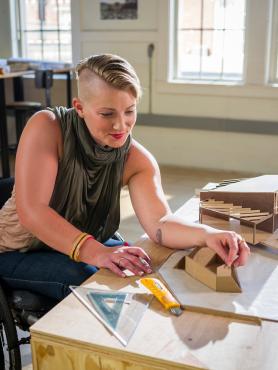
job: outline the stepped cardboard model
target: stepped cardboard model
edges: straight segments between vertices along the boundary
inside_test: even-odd
[[[218,255],[211,249],[206,247],[198,248],[185,257],[185,268],[186,272],[194,278],[198,280],[210,288],[216,291],[223,292],[232,292],[237,293],[241,292],[241,289],[235,269],[224,264]]]
[[[200,192],[200,223],[204,223],[216,226],[215,219],[225,221],[229,223],[227,228],[233,230],[233,223],[237,222],[242,226],[242,230],[234,229],[241,232],[249,243],[256,244],[265,240],[278,229],[278,175],[266,175],[253,178],[247,179],[211,190]],[[219,227],[224,226],[220,223]]]

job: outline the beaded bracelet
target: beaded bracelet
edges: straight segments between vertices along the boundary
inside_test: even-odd
[[[76,247],[73,254],[73,260],[77,262],[79,262],[79,256],[80,250],[83,245],[86,241],[90,239],[94,239],[92,235],[87,234],[84,238],[82,238]]]
[[[84,238],[88,235],[90,235],[84,232],[83,232],[77,236],[73,242],[71,252],[70,250],[69,256],[72,260],[75,252],[75,251],[79,244],[82,240]]]

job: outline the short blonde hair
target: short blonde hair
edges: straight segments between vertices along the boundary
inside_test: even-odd
[[[142,90],[141,88],[140,81],[133,67],[124,59],[116,55],[108,54],[101,54],[99,55],[93,55],[80,61],[77,65],[75,71],[77,80],[78,80],[82,71],[87,70],[92,72],[103,80],[110,85],[117,89],[124,90],[130,90],[134,97],[139,100],[142,94]]]

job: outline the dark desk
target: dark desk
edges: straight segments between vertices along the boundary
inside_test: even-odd
[[[62,69],[53,69],[53,74],[56,75],[65,75],[66,77],[66,83],[67,101],[67,106],[69,109],[72,105],[72,93],[71,80],[72,72],[75,70],[72,68],[66,68]]]
[[[34,73],[31,71],[20,71],[22,72],[7,73],[3,75],[0,75],[0,133],[1,153],[2,177],[10,177],[9,156],[8,144],[7,125],[6,108],[5,85],[5,79],[13,79],[13,93],[15,101],[19,101],[24,99],[23,81],[22,77],[25,75]]]
[[[1,155],[2,173],[2,177],[5,178],[10,176],[9,155],[8,143],[7,126],[6,107],[5,84],[5,79],[13,79],[13,89],[14,101],[24,101],[24,95],[23,76],[35,73],[31,70],[27,70],[29,71],[24,71],[9,73],[0,76],[0,135]],[[72,99],[71,76],[73,69],[71,68],[66,68],[64,69],[54,69],[53,72],[56,75],[66,75],[67,106],[70,107]]]

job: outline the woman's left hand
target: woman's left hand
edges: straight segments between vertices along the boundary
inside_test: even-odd
[[[250,249],[244,239],[238,234],[232,231],[222,231],[210,231],[205,239],[206,245],[217,253],[224,261],[228,266],[232,266],[236,267],[245,265],[250,254]]]

